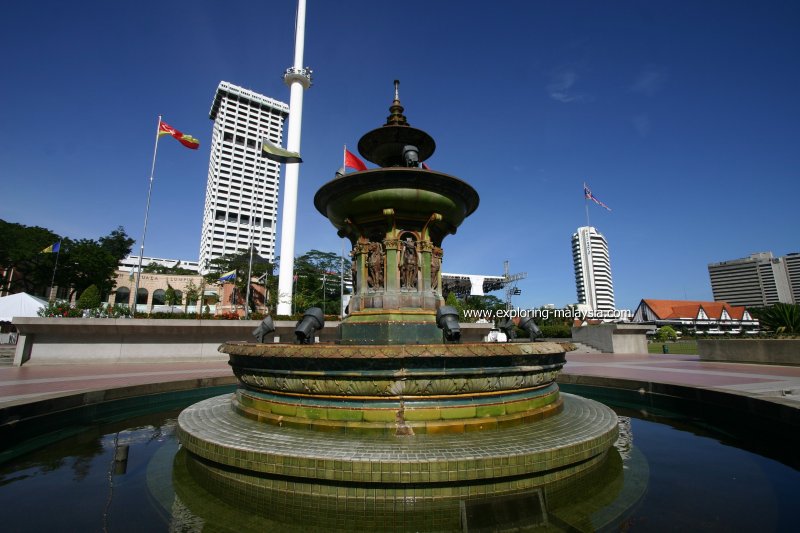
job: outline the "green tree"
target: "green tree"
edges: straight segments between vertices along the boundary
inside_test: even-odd
[[[60,237],[48,229],[40,227],[31,227],[10,222],[0,219],[0,266],[5,267],[4,277],[0,280],[0,285],[11,293],[20,292],[26,292],[37,295],[45,296],[50,285],[55,264],[56,254],[48,253],[40,253],[43,249],[59,241]]]
[[[450,292],[445,299],[445,305],[455,308],[458,312],[459,316],[459,321],[465,321],[464,310],[464,302],[456,297],[455,292]]]
[[[128,254],[133,241],[125,233],[121,227],[96,241],[92,239],[84,239],[74,240],[67,238],[62,239],[59,263],[55,278],[56,286],[70,288],[70,297],[75,293],[80,294],[91,285],[96,285],[101,294],[101,299],[114,289],[116,272],[120,260]]]
[[[170,306],[179,305],[181,302],[175,289],[168,283],[168,286],[165,292],[165,303]]]
[[[191,279],[186,286],[185,289],[184,303],[185,307],[184,310],[188,309],[188,305],[197,305],[197,302],[200,297],[200,290]]]
[[[560,310],[553,309],[542,306],[537,314],[534,318],[534,322],[541,328],[547,326],[551,326],[556,328],[548,331],[558,332],[558,334],[544,336],[556,337],[562,335],[565,327],[568,329],[572,326],[576,312],[576,306],[572,305],[568,305]]]
[[[165,266],[157,263],[152,262],[142,267],[142,272],[147,273],[161,274],[178,275],[193,275],[197,273],[192,270],[180,267],[180,262],[172,267]]]
[[[82,310],[99,308],[101,301],[101,295],[97,286],[93,284],[86,288],[81,294],[76,303],[76,307]]]
[[[473,315],[469,318],[465,318],[464,310],[487,310],[496,311],[505,309],[505,302],[499,298],[493,295],[485,295],[481,296],[466,296],[463,301],[459,301],[461,307],[459,309],[460,320],[465,320],[473,322],[479,319],[477,316]]]
[[[247,291],[247,274],[250,262],[250,253],[246,249],[237,253],[223,256],[211,260],[208,265],[208,273],[203,277],[206,284],[213,285],[219,283],[219,279],[223,274],[236,270],[235,282],[238,302],[243,302]],[[277,281],[274,277],[275,264],[255,253],[253,253],[252,274],[253,278],[261,280],[259,284],[263,284],[265,279],[271,300],[266,304],[274,310],[274,295],[277,291]],[[251,296],[249,304],[251,312],[256,309],[255,291],[251,289]]]
[[[106,236],[100,238],[98,242],[101,248],[111,254],[115,259],[117,263],[130,254],[135,240],[129,237],[122,226],[119,226]]]
[[[670,326],[666,325],[657,329],[655,336],[655,340],[659,342],[665,342],[669,340],[677,340],[677,334],[675,330]]]
[[[295,270],[296,280],[294,284],[294,306],[297,312],[301,312],[310,307],[319,307],[327,314],[339,314],[341,302],[340,293],[343,260],[337,253],[311,250],[295,259]],[[345,262],[348,269],[350,262]]]
[[[56,284],[61,287],[71,287],[70,296],[75,293],[81,294],[91,285],[96,285],[102,294],[107,294],[113,289],[115,273],[118,266],[118,260],[109,252],[101,247],[98,242],[90,239],[82,239],[75,241],[65,238],[62,242],[61,258],[56,275]]]

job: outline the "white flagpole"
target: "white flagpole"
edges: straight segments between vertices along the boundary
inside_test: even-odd
[[[584,183],[584,189],[585,209],[586,213],[587,227],[590,227],[589,214],[589,208],[588,210],[589,204],[589,200],[586,193],[587,187],[585,181]]]
[[[135,289],[133,297],[133,305],[131,315],[135,317],[138,297],[144,249],[147,227],[154,175],[156,160],[160,128],[162,121],[162,115],[159,114],[155,143],[150,175],[143,232],[140,247],[140,252],[138,260],[138,267],[136,277]]]
[[[277,315],[290,315],[294,304],[293,281],[298,186],[299,164],[285,165],[285,177],[281,234],[278,300]],[[290,88],[290,97],[287,150],[300,153],[303,97],[303,91],[311,86],[311,70],[302,66],[304,47],[306,0],[298,0],[294,64],[285,73],[284,80]]]

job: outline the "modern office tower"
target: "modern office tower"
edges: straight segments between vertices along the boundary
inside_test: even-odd
[[[572,247],[578,302],[587,306],[594,311],[614,311],[615,306],[608,245],[605,237],[592,226],[579,227],[572,237]]]
[[[269,260],[274,259],[280,168],[278,163],[268,160],[262,154],[262,139],[267,138],[272,144],[281,145],[284,121],[290,112],[287,104],[223,81],[218,86],[211,108],[209,117],[214,121],[212,136],[199,259],[201,270],[206,271],[210,260],[225,255],[248,251],[252,241],[256,253]]]
[[[713,296],[715,301],[726,301],[732,305],[757,306],[768,306],[779,302],[788,303],[793,303],[792,291],[785,258],[781,257],[775,258],[771,252],[763,252],[750,255],[749,257],[709,264],[708,268],[712,289]],[[791,259],[793,266],[796,259]]]
[[[792,294],[793,303],[800,304],[800,253],[794,252],[796,253],[791,253],[783,257]]]

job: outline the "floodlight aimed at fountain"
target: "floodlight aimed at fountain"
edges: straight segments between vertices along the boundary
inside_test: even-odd
[[[251,333],[256,339],[258,343],[263,344],[265,341],[267,335],[275,331],[274,323],[272,317],[266,316],[262,321],[256,329]]]
[[[512,340],[516,338],[515,324],[511,318],[505,318],[497,321],[497,327],[501,332],[505,334],[508,340]]]
[[[303,316],[296,326],[295,333],[298,343],[303,344],[313,344],[315,333],[324,327],[324,318],[323,311],[317,307],[312,307],[305,311]]]
[[[438,308],[436,318],[437,326],[442,329],[446,340],[451,341],[459,341],[461,333],[458,318],[458,312],[454,307],[448,306]]]
[[[519,322],[518,326],[529,334],[529,338],[532,342],[536,338],[541,336],[542,332],[535,323],[532,317],[527,316],[519,319]]]

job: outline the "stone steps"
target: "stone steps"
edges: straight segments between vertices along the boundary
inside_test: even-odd
[[[13,364],[13,360],[16,348],[16,345],[0,345],[0,366],[10,366]]]
[[[599,350],[588,345],[580,342],[572,341],[572,343],[578,348],[573,352],[580,353],[584,353],[597,354],[604,353]]]

